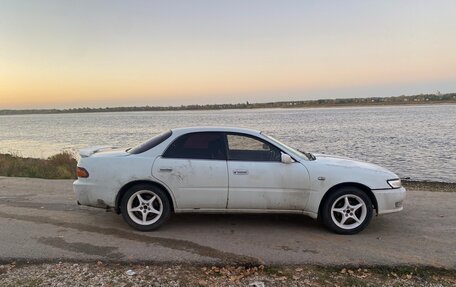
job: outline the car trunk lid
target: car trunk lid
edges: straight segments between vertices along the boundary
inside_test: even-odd
[[[82,157],[89,157],[96,153],[109,151],[113,150],[118,149],[118,147],[110,146],[92,146],[94,147],[90,147],[84,148],[79,150],[79,155]]]

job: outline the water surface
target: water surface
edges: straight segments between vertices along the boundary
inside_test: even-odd
[[[456,182],[456,105],[432,105],[428,106],[403,106],[291,109],[224,110],[218,111],[125,112],[107,113],[28,115],[0,116],[0,153],[13,152],[23,156],[46,157],[64,150],[77,150],[85,146],[98,145],[133,146],[167,129],[178,127],[207,125],[212,126],[237,126],[261,130],[295,147],[311,152],[342,155],[378,164],[388,168],[402,176],[409,176],[413,179]]]

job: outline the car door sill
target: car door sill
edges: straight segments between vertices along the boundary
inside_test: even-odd
[[[241,213],[248,214],[302,214],[308,216],[312,218],[317,219],[318,215],[317,213],[307,211],[299,210],[282,210],[260,209],[176,209],[174,213],[204,213],[223,214],[232,213],[243,214]]]
[[[260,209],[210,209],[197,208],[193,209],[176,209],[175,212],[178,213],[282,213],[295,214],[299,214],[308,213],[301,210],[292,210]]]

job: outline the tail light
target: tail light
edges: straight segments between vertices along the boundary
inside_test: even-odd
[[[89,177],[89,174],[87,170],[81,167],[77,167],[76,171],[77,177],[81,178],[85,178]]]

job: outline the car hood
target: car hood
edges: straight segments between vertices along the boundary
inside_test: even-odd
[[[361,169],[386,173],[396,176],[396,175],[387,169],[377,165],[340,156],[321,154],[314,154],[317,161],[321,163],[326,165],[347,168],[352,168]]]

